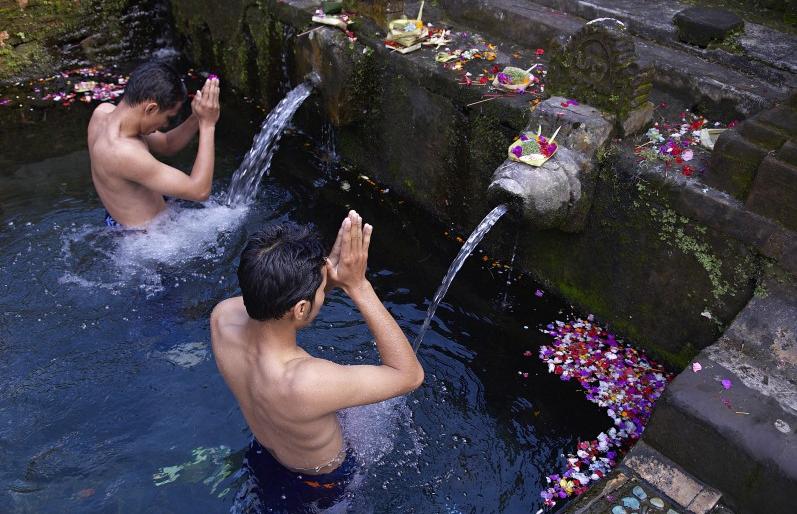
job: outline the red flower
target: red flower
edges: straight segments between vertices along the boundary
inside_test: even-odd
[[[680,157],[676,157],[675,162],[678,164],[682,164],[684,162],[682,158]]]
[[[690,124],[690,128],[693,132],[694,131],[699,129],[704,125],[705,121],[704,119],[698,119]]]
[[[485,84],[489,82],[489,80],[487,76],[481,76],[479,79],[479,84]]]
[[[545,51],[543,50],[545,49],[539,48],[537,49],[536,49],[535,53],[537,56],[541,56],[544,55]]]
[[[688,165],[684,165],[682,169],[682,173],[683,175],[688,177],[693,175],[694,171],[692,167]]]

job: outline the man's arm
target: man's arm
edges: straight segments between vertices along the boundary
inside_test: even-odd
[[[303,365],[305,369],[297,370],[297,385],[309,416],[320,415],[348,407],[378,402],[410,392],[420,386],[424,377],[424,372],[408,340],[394,319],[384,306],[365,277],[368,249],[373,228],[369,225],[362,226],[362,218],[352,210],[343,223],[328,263],[328,281],[344,289],[360,311],[374,337],[382,362],[380,366],[343,366],[320,359],[307,360]]]
[[[201,92],[197,92],[192,103],[192,108],[198,121],[199,131],[199,145],[196,158],[190,175],[158,161],[148,152],[128,151],[128,156],[120,152],[120,161],[116,167],[125,178],[143,185],[147,188],[162,194],[192,201],[204,201],[210,196],[214,168],[215,152],[214,144],[215,126],[219,116],[218,79],[208,79]]]
[[[144,137],[151,151],[166,156],[171,156],[182,150],[193,138],[199,128],[199,120],[194,113],[181,124],[168,132],[156,132]]]

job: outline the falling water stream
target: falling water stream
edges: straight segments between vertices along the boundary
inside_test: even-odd
[[[454,278],[468,257],[483,238],[500,218],[507,212],[508,208],[506,204],[502,204],[497,206],[482,220],[463,245],[458,254],[450,266],[427,311],[426,317],[413,346],[416,353],[424,336],[430,325],[432,317],[440,303],[445,296]]]
[[[233,207],[250,202],[257,193],[258,186],[264,174],[268,172],[277,144],[284,130],[299,107],[310,94],[312,90],[312,85],[306,81],[290,91],[269,114],[262,124],[260,132],[255,136],[252,146],[244,158],[241,164],[232,177],[227,200],[227,204]]]

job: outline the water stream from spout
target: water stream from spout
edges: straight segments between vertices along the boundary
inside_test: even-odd
[[[489,213],[485,217],[467,239],[449,268],[428,309],[426,317],[413,346],[416,353],[431,322],[432,317],[440,303],[445,296],[455,276],[474,249],[499,219],[507,212],[508,208],[506,204],[501,204],[496,207]]]
[[[278,142],[284,130],[299,107],[310,94],[312,90],[312,86],[308,81],[299,85],[288,93],[269,114],[262,124],[260,132],[255,136],[252,146],[244,158],[242,163],[233,175],[228,193],[227,204],[233,207],[248,203],[254,199],[261,179],[268,172],[272,158]]]

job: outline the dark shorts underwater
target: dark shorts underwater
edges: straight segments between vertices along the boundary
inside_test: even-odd
[[[347,448],[345,460],[331,473],[316,475],[305,474],[287,469],[274,458],[257,440],[253,440],[244,458],[243,465],[244,472],[249,475],[246,486],[240,490],[236,499],[236,512],[254,513],[259,512],[286,514],[313,512],[329,508],[342,500],[357,471],[357,464],[353,450]]]

